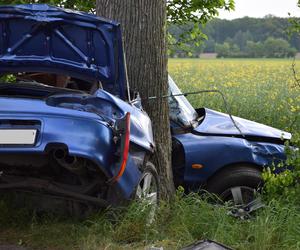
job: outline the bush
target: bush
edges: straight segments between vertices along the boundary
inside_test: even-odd
[[[289,169],[282,172],[278,174],[273,173],[270,168],[263,173],[263,177],[265,181],[265,190],[269,199],[277,198],[278,196],[282,196],[290,202],[292,203],[296,203],[300,206],[300,149],[299,151],[300,145],[300,134],[295,134],[291,143],[286,143],[286,148],[287,160],[285,164],[282,163],[279,167],[284,168],[289,165]]]

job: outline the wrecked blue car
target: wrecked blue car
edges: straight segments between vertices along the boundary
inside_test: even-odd
[[[155,168],[149,159],[154,149],[154,143],[150,119],[140,106],[131,104],[126,76],[120,26],[120,24],[88,14],[44,5],[0,6],[0,73],[2,77],[0,85],[0,191],[6,192],[12,190],[42,194],[47,197],[67,201],[71,208],[75,204],[89,204],[89,206],[104,207],[134,198],[146,198],[153,203],[158,203],[158,178]]]
[[[205,188],[210,192],[218,194],[224,201],[233,200],[236,205],[246,205],[253,201],[255,197],[255,190],[261,186],[262,182],[261,174],[264,168],[273,166],[286,159],[284,148],[284,142],[291,139],[291,134],[268,126],[244,119],[215,111],[207,108],[194,109],[185,96],[187,94],[182,94],[170,76],[169,79],[169,90],[170,94],[169,101],[173,151],[172,156],[174,177],[176,186],[183,186],[190,191],[199,191],[199,189]]]
[[[66,201],[72,209],[78,205],[104,207],[134,198],[146,198],[153,203],[157,203],[159,195],[158,177],[154,165],[149,161],[155,149],[150,119],[141,108],[140,98],[132,100],[127,81],[120,27],[118,23],[80,12],[75,12],[45,5],[0,6],[0,72],[2,76],[0,84],[0,191],[14,190],[39,194],[54,199]],[[172,163],[175,186],[184,186],[187,191],[198,191],[203,188],[217,194],[224,200],[233,200],[236,205],[246,205],[253,201],[256,189],[262,184],[261,173],[264,168],[285,159],[284,148],[284,141],[291,138],[290,134],[264,125],[205,108],[194,109],[169,76],[169,99],[172,140]]]

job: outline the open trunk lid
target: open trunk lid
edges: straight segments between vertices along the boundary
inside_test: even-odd
[[[104,89],[113,94],[125,98],[125,88],[126,84],[125,69],[120,25],[112,21],[100,18],[94,15],[75,11],[67,10],[43,4],[33,4],[31,5],[0,6],[0,73],[27,72],[45,72],[66,75],[88,81],[101,81]]]

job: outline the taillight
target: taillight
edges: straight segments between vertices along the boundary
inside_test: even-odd
[[[122,136],[121,143],[121,163],[119,171],[111,180],[111,182],[115,182],[119,180],[122,176],[125,170],[128,158],[129,149],[130,143],[130,114],[131,113],[127,112],[125,118],[125,136]]]

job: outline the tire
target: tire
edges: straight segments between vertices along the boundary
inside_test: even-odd
[[[159,182],[158,174],[152,162],[147,161],[144,165],[142,174],[134,194],[134,199],[139,202],[143,203],[150,206],[149,215],[147,219],[147,223],[150,224],[154,221],[156,213],[158,208],[159,202],[160,197]],[[149,182],[149,177],[150,179],[150,184],[148,184]]]
[[[263,181],[260,170],[252,166],[248,165],[237,165],[235,166],[229,167],[219,172],[214,176],[210,179],[207,185],[207,191],[211,193],[217,194],[223,201],[228,201],[232,200],[235,205],[244,205],[249,203],[255,199],[255,194],[260,188],[263,184]]]
[[[148,198],[144,196],[147,194],[143,193],[140,193],[140,191],[147,191],[151,192],[152,191],[156,193],[156,205],[160,204],[159,203],[160,194],[159,185],[159,180],[157,171],[154,165],[154,164],[149,161],[147,161],[144,165],[142,174],[140,178],[139,183],[135,191],[135,199],[140,200],[138,199],[146,198]],[[150,176],[150,190],[148,186],[147,188],[147,184],[148,183],[144,182],[149,180],[149,176]],[[148,190],[145,190],[145,188],[147,189],[148,187]],[[155,190],[151,189],[152,188],[156,189]],[[145,185],[146,183],[146,187]]]

